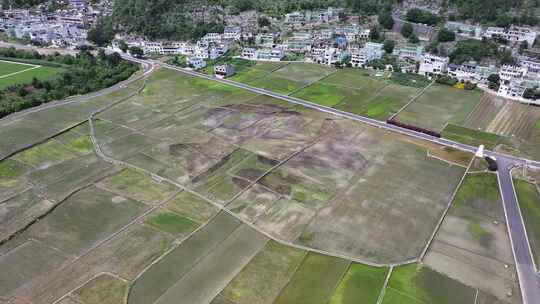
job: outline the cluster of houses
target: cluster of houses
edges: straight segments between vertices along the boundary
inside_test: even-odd
[[[454,22],[450,21],[445,24],[446,28],[455,32],[457,36],[469,39],[476,39],[480,40],[484,38],[491,39],[503,39],[511,43],[519,43],[525,41],[527,42],[529,46],[534,44],[537,33],[532,29],[525,27],[512,26],[508,28],[498,27],[489,27],[485,28],[479,25],[472,25],[459,22]]]
[[[120,50],[120,41],[124,41],[129,47],[138,47],[142,49],[145,54],[174,55],[181,55],[186,57],[187,64],[196,69],[205,68],[207,60],[214,60],[222,56],[227,53],[234,42],[241,39],[241,28],[236,26],[230,26],[224,28],[224,33],[209,33],[194,43],[188,42],[160,41],[150,41],[139,38],[130,39],[132,38],[118,39],[113,41],[112,45],[115,50]]]
[[[493,65],[487,66],[483,66],[473,61],[460,64],[454,64],[449,62],[449,58],[447,57],[430,54],[425,54],[420,57],[420,63],[418,73],[426,76],[443,75],[448,75],[460,81],[473,83],[484,89],[490,88],[489,76],[494,74],[498,75],[500,80],[497,92],[498,95],[509,98],[520,99],[527,88],[540,88],[540,60],[533,59],[525,57],[520,58],[516,65],[503,65],[498,68]]]
[[[69,0],[67,5],[53,12],[49,12],[43,7],[39,6],[32,9],[19,9],[3,8],[0,12],[0,30],[4,31],[11,37],[23,40],[28,40],[34,43],[49,46],[74,49],[89,44],[87,40],[87,29],[95,22],[97,18],[102,12],[94,7],[86,0]]]
[[[196,42],[149,41],[142,39],[124,39],[128,46],[138,46],[147,54],[176,55],[185,56],[187,64],[196,69],[205,68],[207,60],[214,60],[227,53],[232,46],[238,43],[244,46],[237,55],[243,59],[266,61],[280,61],[291,55],[291,59],[327,65],[333,65],[339,63],[354,67],[364,68],[369,66],[371,62],[383,58],[385,51],[382,43],[370,42],[370,29],[359,25],[357,20],[351,20],[344,14],[343,9],[330,8],[322,10],[293,12],[285,15],[281,22],[280,32],[268,27],[260,32],[254,31],[252,21],[257,17],[247,18],[251,21],[225,27],[223,33],[208,33]],[[538,67],[540,63],[521,55],[517,66],[483,66],[475,62],[468,62],[460,65],[452,64],[448,57],[427,53],[421,44],[410,44],[394,47],[393,54],[399,64],[401,71],[421,74],[429,77],[442,74],[451,76],[461,81],[467,81],[488,89],[490,75],[498,74],[501,79],[498,94],[507,97],[521,97],[526,88],[540,86]],[[444,25],[448,29],[455,32],[458,39],[503,39],[514,45],[525,41],[532,46],[538,33],[529,28],[512,26],[508,28],[485,27],[450,21]],[[216,75],[228,75],[234,72],[230,66],[217,66]],[[425,39],[435,35],[431,26]],[[113,42],[114,48],[119,46]]]

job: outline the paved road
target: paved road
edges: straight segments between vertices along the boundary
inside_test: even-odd
[[[497,160],[499,168],[497,175],[501,192],[509,236],[510,238],[523,300],[524,304],[535,303],[540,303],[540,278],[536,272],[535,265],[520,209],[518,203],[511,175],[511,171],[513,164],[505,158]]]

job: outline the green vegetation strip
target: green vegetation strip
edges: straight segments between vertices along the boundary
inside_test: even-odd
[[[540,195],[536,185],[529,183],[525,181],[516,179],[514,182],[515,188],[522,214],[525,224],[532,251],[537,265],[540,265]]]
[[[492,133],[485,132],[471,129],[464,127],[452,124],[448,124],[442,131],[442,137],[455,141],[467,144],[473,146],[485,145],[486,149],[493,149],[497,145],[503,142],[505,138],[499,135]]]

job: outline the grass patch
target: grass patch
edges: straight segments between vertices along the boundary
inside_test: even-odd
[[[339,90],[339,89],[332,85],[319,82],[301,90],[292,96],[302,99],[311,101],[320,105],[332,107],[338,104],[344,97]]]
[[[53,165],[73,158],[78,156],[66,147],[60,143],[54,140],[51,140],[44,143],[29,149],[15,155],[13,158],[20,161],[34,166],[38,168],[45,168]]]
[[[106,274],[103,274],[93,279],[77,290],[73,294],[79,298],[82,303],[89,304],[115,304],[123,302],[125,292],[127,287],[127,283],[121,280]]]
[[[516,179],[514,182],[516,192],[518,200],[529,238],[532,251],[537,264],[540,265],[540,196],[535,185],[522,180]]]
[[[44,80],[49,79],[57,75],[61,70],[57,68],[45,66],[41,66],[34,69],[29,70],[18,73],[4,78],[0,78],[0,90],[4,89],[10,86],[20,84],[26,84],[31,82],[34,77],[40,80]],[[32,67],[24,65],[25,68],[21,70],[24,70]],[[0,71],[4,67],[0,66]],[[3,64],[3,62],[0,62],[0,65]]]
[[[148,218],[145,222],[150,225],[168,233],[175,235],[186,235],[190,232],[194,230],[198,225],[198,224],[189,219],[170,212],[163,212],[152,216]]]
[[[154,181],[151,177],[135,171],[134,170],[126,169],[119,173],[100,182],[105,188],[139,201],[152,204],[156,204],[171,196],[175,192],[175,188],[166,183],[161,183]]]
[[[300,304],[304,303],[309,304],[327,303],[333,293],[334,289],[349,265],[349,262],[345,260],[318,254],[309,253],[287,286],[282,292],[275,302],[277,304],[287,304],[291,303]]]
[[[22,64],[14,62],[10,62],[0,61],[0,77],[3,76],[17,72],[19,72],[27,69],[32,68],[32,66],[24,64]]]

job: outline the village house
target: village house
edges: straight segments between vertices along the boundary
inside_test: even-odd
[[[284,56],[284,52],[282,48],[277,48],[259,49],[259,50],[252,48],[243,48],[241,55],[242,58],[250,60],[257,60],[276,61],[280,61]]]
[[[377,59],[381,59],[384,53],[383,49],[383,45],[379,43],[374,43],[368,42],[370,43],[366,43],[364,47],[350,53],[350,62],[353,67],[364,67],[370,62]]]
[[[206,62],[202,58],[194,57],[188,57],[186,62],[188,66],[192,67],[192,68],[197,70],[206,67]]]
[[[524,85],[524,78],[527,73],[527,69],[526,67],[510,65],[504,65],[499,69],[500,85],[498,91],[499,95],[507,97],[521,97],[526,89]]]
[[[429,76],[446,73],[449,62],[449,58],[435,55],[429,53],[424,55],[420,65],[418,73],[422,75]]]
[[[399,60],[404,61],[408,61],[419,62],[423,59],[424,49],[421,45],[405,45],[400,47],[396,47],[393,52],[393,55],[398,56]]]
[[[483,30],[481,26],[477,25],[471,25],[459,22],[449,21],[445,24],[446,28],[454,32],[459,36],[466,38],[478,39],[478,40],[482,39]]]
[[[225,39],[232,40],[240,40],[240,39],[242,35],[242,30],[240,26],[228,26],[224,28],[223,38]]]
[[[275,42],[277,35],[278,34],[272,33],[258,33],[255,38],[255,42],[257,45],[266,46],[273,46],[273,45]]]
[[[232,65],[228,64],[224,64],[222,65],[216,65],[214,68],[214,73],[217,78],[224,78],[232,76],[235,73],[234,68]]]
[[[509,41],[510,42],[518,42],[527,41],[528,45],[533,45],[535,41],[537,33],[529,28],[513,26],[507,29],[500,27],[488,27],[484,33],[483,37],[492,39],[501,38]]]

